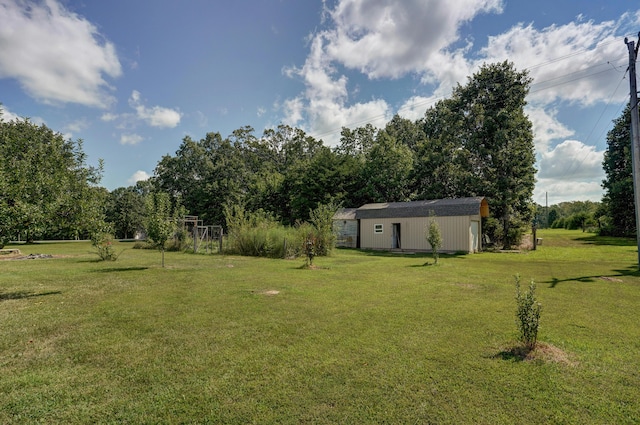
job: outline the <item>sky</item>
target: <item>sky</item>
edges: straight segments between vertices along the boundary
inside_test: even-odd
[[[602,161],[612,120],[620,115],[629,98],[628,49],[623,39],[637,42],[640,29],[640,6],[632,0],[531,1],[507,0],[236,0],[229,2],[205,0],[0,0],[0,100],[4,121],[26,118],[45,125],[73,140],[81,139],[90,166],[104,160],[103,186],[110,190],[150,178],[163,155],[174,155],[186,135],[199,141],[209,132],[219,132],[224,138],[243,126],[253,126],[256,136],[280,124],[296,126],[330,146],[338,144],[341,127],[355,128],[369,123],[381,128],[396,114],[415,121],[439,100],[448,97],[457,84],[464,85],[482,64],[508,60],[533,78],[526,111],[533,124],[538,173],[534,201],[542,205],[567,201],[602,200]]]

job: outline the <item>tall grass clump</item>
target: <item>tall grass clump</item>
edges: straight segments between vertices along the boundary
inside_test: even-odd
[[[226,251],[231,254],[276,258],[286,258],[298,255],[295,243],[290,243],[298,239],[295,230],[284,227],[272,216],[261,210],[252,213],[245,211],[242,206],[235,205],[233,206],[225,206],[225,215],[228,231],[228,238],[226,246]]]
[[[285,227],[272,216],[261,210],[254,212],[247,212],[241,205],[225,206],[225,214],[228,231],[228,238],[226,246],[226,252],[239,255],[278,258],[296,258],[303,255],[309,257],[309,252],[314,256],[328,256],[335,245],[335,235],[333,231],[333,218],[336,208],[332,205],[321,205],[310,213],[310,223],[302,222],[293,227]]]
[[[535,299],[535,291],[536,287],[535,282],[531,280],[527,291],[522,292],[520,284],[520,275],[515,276],[516,295],[517,309],[516,313],[520,339],[527,349],[532,350],[536,347],[541,308],[541,304]]]

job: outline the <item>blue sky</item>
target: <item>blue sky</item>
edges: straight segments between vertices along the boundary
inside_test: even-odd
[[[527,112],[534,125],[538,173],[534,201],[544,204],[547,192],[550,204],[568,200],[601,200],[602,163],[606,134],[629,98],[628,53],[623,37],[636,40],[640,25],[640,7],[628,0],[601,1],[431,0],[237,0],[232,2],[148,0],[77,1],[73,0],[0,0],[0,96],[4,121],[26,116],[74,139],[82,138],[90,163],[106,162],[102,184],[111,190],[150,176],[162,155],[174,154],[186,134],[198,140],[213,131],[228,136],[233,130],[250,124],[260,136],[264,129],[283,123],[299,127],[335,146],[342,126],[383,125],[396,113],[411,119],[419,118],[437,99],[448,96],[456,83],[463,83],[483,63],[511,59],[518,69],[527,69],[533,79]]]

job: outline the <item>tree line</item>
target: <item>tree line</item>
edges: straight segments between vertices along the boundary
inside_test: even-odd
[[[20,235],[28,240],[34,237],[86,237],[96,225],[109,224],[118,238],[132,238],[145,221],[145,199],[150,193],[161,192],[168,194],[174,206],[179,205],[208,224],[226,224],[225,211],[238,204],[246,211],[265,213],[288,225],[309,220],[310,212],[323,205],[361,206],[366,203],[476,196],[488,197],[491,215],[483,225],[485,236],[505,248],[518,242],[523,232],[531,223],[535,209],[532,197],[535,180],[535,157],[531,122],[523,111],[531,81],[526,71],[518,71],[510,61],[484,65],[462,85],[455,86],[450,97],[439,101],[427,110],[422,118],[414,121],[396,115],[382,129],[367,125],[352,129],[343,128],[337,146],[329,147],[300,129],[283,124],[257,135],[250,126],[235,130],[226,138],[213,131],[198,141],[186,136],[174,154],[161,157],[150,180],[108,192],[99,186],[102,169],[87,166],[81,142],[64,141],[62,135],[27,121],[0,122],[0,192],[0,231],[5,239]]]

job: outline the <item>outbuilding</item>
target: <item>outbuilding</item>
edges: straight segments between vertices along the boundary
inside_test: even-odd
[[[350,248],[358,248],[358,222],[356,218],[356,208],[341,208],[334,214],[333,221],[334,232],[336,235],[336,246]]]
[[[425,237],[425,231],[431,219],[435,220],[439,225],[443,241],[442,252],[476,252],[481,250],[482,217],[489,217],[488,201],[483,197],[462,198],[414,201],[410,202],[375,203],[363,205],[355,210],[355,219],[358,220],[360,248],[369,249],[413,251],[426,251],[431,249]]]

